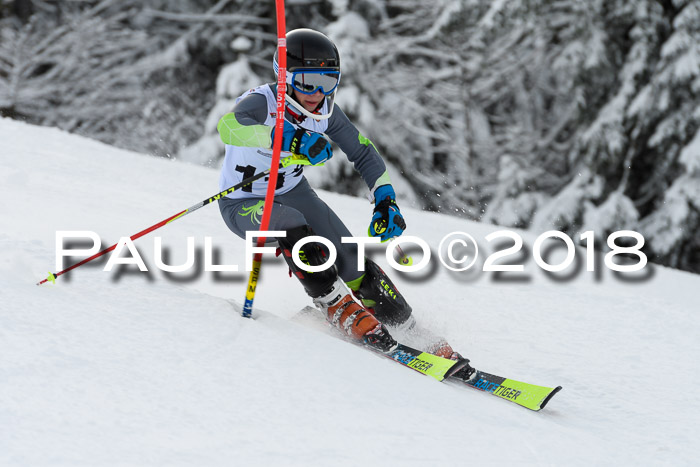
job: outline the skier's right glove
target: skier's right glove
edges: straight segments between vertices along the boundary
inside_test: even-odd
[[[282,150],[306,156],[313,166],[328,160],[332,157],[332,151],[331,144],[321,134],[300,128],[296,128],[290,123],[285,120],[284,124]],[[275,128],[273,128],[272,135],[272,140],[274,143]]]
[[[374,192],[375,200],[375,207],[369,229],[369,235],[375,237],[380,237],[382,243],[391,239],[391,238],[400,236],[406,228],[406,224],[402,215],[395,201],[395,193],[393,187],[388,184],[377,187]]]

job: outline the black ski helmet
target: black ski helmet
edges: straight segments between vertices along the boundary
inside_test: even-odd
[[[291,74],[297,69],[313,70],[336,71],[340,74],[340,58],[337,47],[326,35],[312,29],[303,28],[290,31],[286,35],[287,59],[287,82],[291,84]],[[292,87],[287,85],[287,100],[307,116],[316,120],[328,118],[332,112],[335,93],[325,96],[328,103],[328,114],[324,115],[311,114],[302,107],[294,98]],[[273,62],[274,73],[278,75],[278,52],[275,51]]]

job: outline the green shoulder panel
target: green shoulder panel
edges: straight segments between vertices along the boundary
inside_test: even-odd
[[[227,113],[218,121],[217,129],[221,139],[225,144],[242,147],[254,147],[271,148],[272,144],[271,137],[271,133],[273,128],[265,125],[241,125],[237,120],[234,113]]]

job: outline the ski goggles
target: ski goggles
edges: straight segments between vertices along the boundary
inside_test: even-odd
[[[331,95],[337,88],[340,78],[340,71],[334,71],[304,70],[298,70],[291,73],[291,81],[289,83],[294,89],[303,94],[308,95],[314,94],[320,90],[326,96]]]

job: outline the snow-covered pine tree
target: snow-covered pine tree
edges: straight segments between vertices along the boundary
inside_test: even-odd
[[[214,97],[214,86],[217,68],[234,56],[228,46],[235,37],[245,35],[257,43],[272,41],[273,35],[261,30],[274,24],[266,15],[268,7],[259,3],[229,0],[180,0],[173,2],[161,0],[84,0],[79,2],[28,1],[30,14],[24,22],[14,12],[0,19],[0,113],[39,124],[49,125],[92,137],[117,146],[163,156],[173,154],[197,137]],[[226,13],[225,8],[231,11],[246,11],[246,14]]]
[[[653,165],[657,168],[639,189],[640,208],[649,213],[641,222],[640,229],[648,239],[656,261],[678,268],[700,272],[700,163],[700,40],[700,2],[691,2],[666,2],[664,12],[671,30],[661,48],[654,74],[633,102],[630,112],[638,121],[637,127],[647,125],[655,129],[647,141],[646,149],[639,157],[648,165]]]
[[[594,230],[602,236],[619,229],[638,230],[648,238],[648,244],[657,261],[691,270],[700,270],[697,235],[698,219],[696,194],[700,187],[693,163],[699,151],[694,138],[700,128],[698,86],[700,71],[700,2],[643,2],[632,5],[622,2],[607,2],[607,9],[601,9],[605,38],[605,56],[610,66],[603,67],[592,82],[583,81],[586,92],[607,75],[607,93],[595,101],[603,104],[588,110],[596,117],[591,123],[580,125],[577,141],[572,154],[578,171],[591,170],[603,181],[599,195],[589,198],[582,195],[580,205],[585,206],[579,219],[567,226],[568,230]],[[568,187],[555,194],[546,208],[551,219],[566,209],[561,201],[570,196]],[[540,212],[535,225],[539,228],[547,227]],[[578,180],[573,176],[570,186],[578,186]]]

